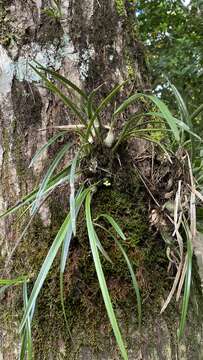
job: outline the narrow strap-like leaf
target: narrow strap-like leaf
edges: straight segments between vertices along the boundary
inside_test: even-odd
[[[194,132],[191,129],[187,124],[173,116],[173,119],[175,123],[176,123],[179,128],[187,132],[191,135],[196,138],[200,141],[202,141],[202,138]],[[154,116],[152,115],[158,116],[162,118],[165,118],[163,114],[162,113],[158,113],[154,112],[156,113],[150,112],[152,113],[148,113],[145,115],[150,115]],[[154,122],[153,123],[154,125]]]
[[[98,220],[101,216],[102,217],[108,221],[113,227],[120,237],[124,240],[126,240],[126,238],[122,230],[118,224],[113,218],[111,215],[107,214],[100,214],[97,218]]]
[[[75,91],[81,96],[86,99],[87,99],[87,95],[81,89],[68,79],[63,76],[57,72],[51,69],[45,67],[41,64],[35,60],[36,61],[34,61],[39,69],[40,70],[42,70],[47,73],[51,75],[52,75],[53,78],[59,81],[64,85],[66,85],[66,87],[70,87],[71,88]]]
[[[27,276],[20,276],[20,277],[13,279],[0,279],[0,286],[12,286],[22,284],[26,282],[27,280],[28,282],[28,280]]]
[[[32,340],[31,325],[31,321],[30,316],[28,316],[25,328],[26,335],[26,339],[27,357],[28,360],[32,360]],[[26,309],[28,302],[27,285],[25,282],[23,285],[23,292],[24,306]]]
[[[56,256],[60,247],[62,244],[66,236],[67,232],[70,227],[71,223],[70,217],[70,213],[68,213],[55,238],[42,265],[42,266],[36,280],[29,299],[20,327],[21,332],[24,327],[27,319],[35,303],[39,293],[42,287],[47,275]],[[76,207],[81,206],[80,204],[83,202],[88,190],[85,190],[85,191],[81,193],[79,197],[77,198]]]
[[[39,293],[53,262],[62,243],[64,239],[67,232],[67,228],[70,222],[70,214],[68,214],[65,219],[54,240],[43,263],[39,273],[36,280],[31,294],[20,326],[20,330],[21,332],[24,327],[26,322],[32,308],[37,298]]]
[[[192,128],[192,124],[190,120],[189,115],[186,104],[185,103],[181,95],[178,90],[174,85],[169,82],[170,84],[170,86],[175,97],[181,114],[182,121],[186,123],[190,128],[191,130]]]
[[[188,309],[189,300],[191,287],[192,264],[192,254],[193,256],[192,245],[190,235],[190,229],[188,228],[186,220],[184,220],[183,223],[187,239],[187,255],[186,253],[187,259],[187,266],[185,278],[184,289],[181,311],[181,317],[178,332],[178,338],[179,340],[183,337],[185,327]]]
[[[104,85],[104,83],[100,85],[89,94],[87,102],[87,111],[89,119],[92,118],[94,111],[93,103],[93,99],[96,94],[100,88]]]
[[[44,195],[46,187],[54,171],[64,156],[67,151],[71,146],[73,144],[65,144],[62,148],[57,154],[47,171],[46,175],[45,175],[41,184],[39,188],[39,190],[37,194],[36,199],[32,207],[32,212],[33,214],[36,210],[40,203],[41,197]]]
[[[60,132],[56,134],[52,137],[50,138],[48,142],[43,145],[35,154],[30,163],[29,167],[31,167],[47,148],[51,145],[60,137],[64,136],[67,133],[64,131],[62,132]]]
[[[113,115],[114,116],[115,116],[122,112],[126,109],[133,103],[139,99],[141,97],[145,97],[149,99],[158,107],[164,118],[167,122],[173,133],[176,140],[179,141],[180,139],[179,131],[177,126],[174,120],[173,116],[168,108],[164,102],[162,101],[157,97],[152,95],[147,95],[142,93],[138,93],[133,95],[123,102],[115,111]]]
[[[104,98],[95,111],[92,117],[89,122],[86,135],[86,139],[88,140],[90,135],[92,126],[93,126],[94,122],[99,114],[111,101],[113,97],[117,95],[120,90],[127,81],[124,82],[118,85]]]
[[[26,355],[26,351],[27,339],[27,335],[25,330],[23,330],[21,337],[21,346],[20,351],[19,360],[24,360]]]
[[[141,308],[141,298],[139,288],[134,271],[130,261],[125,250],[121,244],[116,238],[112,232],[107,229],[103,226],[99,224],[94,224],[97,226],[101,228],[112,237],[117,245],[121,251],[124,257],[131,276],[132,282],[135,292],[137,300],[138,313],[138,317],[139,329],[141,326],[141,317],[142,313]]]
[[[203,110],[203,104],[202,104],[191,114],[190,119],[191,123]]]
[[[63,273],[65,269],[66,264],[69,251],[70,243],[72,236],[73,231],[72,230],[72,223],[71,220],[67,227],[67,230],[66,234],[62,247],[61,255],[60,268],[60,272]],[[89,190],[88,189],[84,190],[81,188],[78,193],[76,198],[75,207],[75,213],[76,219],[86,195]]]
[[[139,287],[138,285],[134,271],[130,261],[127,255],[127,254],[124,249],[120,242],[114,237],[114,239],[117,245],[121,251],[124,257],[126,262],[131,276],[132,282],[135,292],[137,300],[138,313],[138,317],[139,329],[141,326],[141,318],[142,314],[141,307],[141,299]]]
[[[72,229],[72,225],[71,221],[70,221],[67,227],[67,231],[62,246],[61,256],[60,265],[60,292],[61,304],[65,322],[66,324],[67,329],[71,339],[73,339],[72,338],[65,309],[64,298],[64,284],[63,275],[68,257],[69,253],[70,244],[72,237],[72,233],[73,233]],[[86,195],[88,191],[91,191],[88,189],[84,190],[81,188],[78,193],[77,195],[76,202],[76,209],[75,211],[76,215],[76,219],[79,212]]]
[[[111,301],[111,300],[106,283],[100,259],[97,247],[97,242],[96,240],[94,227],[92,221],[91,212],[90,208],[91,196],[89,192],[86,197],[85,209],[86,215],[86,220],[89,240],[96,271],[100,287],[105,305],[107,312],[115,337],[123,358],[124,360],[128,360],[128,356],[125,347],[116,318]]]
[[[78,161],[79,151],[75,156],[72,162],[70,173],[70,214],[71,218],[72,230],[75,237],[76,233],[76,218],[75,201],[75,185],[74,187],[75,181],[75,176],[77,161]]]
[[[173,115],[171,113],[166,104],[157,97],[150,95],[146,96],[153,102],[154,102],[159,109],[163,115],[169,126],[173,132],[175,138],[178,142],[180,139],[180,137],[178,128],[175,122],[174,121]]]
[[[46,76],[35,67],[34,66],[30,64],[31,67],[45,83],[48,89],[49,89],[54,93],[58,95],[64,103],[64,104],[70,108],[71,108],[74,113],[84,125],[86,124],[86,120],[85,119],[78,108],[77,107],[69,98],[64,95],[62,91],[59,90],[57,86],[56,86],[49,80],[48,80]]]
[[[0,215],[0,219],[1,219],[11,214],[27,204],[28,203],[30,203],[35,200],[36,197],[39,190],[39,187],[29,193],[25,196],[16,204],[1,214]],[[45,189],[44,193],[46,193],[69,179],[70,165],[64,168],[64,169],[54,176],[50,178]]]
[[[95,230],[95,235],[97,246],[102,255],[106,258],[106,260],[112,264],[113,264],[113,263],[109,256],[103,247],[100,241],[96,232]]]

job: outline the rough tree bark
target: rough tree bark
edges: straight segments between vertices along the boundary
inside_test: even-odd
[[[0,210],[2,211],[28,192],[38,180],[52,153],[46,153],[33,170],[27,168],[34,153],[50,136],[50,132],[40,132],[39,129],[53,125],[72,123],[72,118],[65,110],[61,102],[39,84],[39,80],[29,67],[28,62],[35,59],[47,66],[51,66],[85,89],[90,90],[105,82],[99,95],[105,95],[113,85],[131,76],[131,87],[139,91],[149,89],[149,83],[142,45],[139,41],[138,29],[135,19],[135,1],[115,0],[61,0],[61,14],[58,18],[48,16],[44,9],[51,6],[51,2],[38,0],[2,0],[0,11],[1,35],[0,56],[0,174],[1,178],[0,191]],[[164,245],[160,245],[161,240],[151,233],[144,208],[142,191],[137,188],[137,204],[133,204],[121,184],[119,189],[104,190],[95,204],[95,208],[105,205],[108,211],[107,199],[111,200],[109,204],[110,209],[120,206],[125,220],[129,222],[127,230],[137,241],[141,241],[141,248],[134,247],[134,262],[137,266],[137,274],[143,294],[143,321],[141,335],[138,331],[135,308],[129,287],[129,279],[121,272],[115,277],[107,271],[108,283],[115,301],[117,300],[117,312],[129,353],[129,359],[159,360],[182,359],[203,359],[203,327],[202,323],[203,305],[198,279],[194,279],[189,318],[185,336],[182,342],[178,345],[176,333],[179,319],[179,310],[177,305],[172,303],[163,315],[159,315],[160,307],[170,288],[171,282],[167,277]],[[35,359],[120,359],[99,293],[94,272],[89,279],[84,264],[88,260],[87,249],[84,256],[82,246],[74,246],[69,267],[66,274],[66,307],[69,317],[73,341],[69,338],[63,319],[58,291],[58,263],[54,263],[54,268],[41,295],[33,327]],[[4,268],[5,260],[9,255],[18,238],[20,225],[14,225],[14,218],[10,218],[1,224],[1,273],[11,277],[28,273],[33,280],[37,272],[64,214],[66,199],[64,190],[61,191],[42,208],[28,235],[18,247],[8,268]],[[21,288],[16,288],[6,293],[1,299],[0,352],[0,359],[13,360],[18,358],[19,348],[18,326],[22,311]]]

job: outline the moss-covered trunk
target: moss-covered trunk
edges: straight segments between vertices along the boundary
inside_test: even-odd
[[[39,131],[40,128],[48,128],[54,125],[69,124],[74,121],[58,99],[41,86],[35,73],[29,68],[29,61],[34,59],[61,72],[75,83],[89,91],[104,83],[99,95],[105,96],[113,85],[130,77],[129,90],[146,91],[149,87],[148,76],[143,53],[143,48],[138,39],[138,30],[135,18],[135,1],[115,0],[61,0],[60,11],[53,13],[54,2],[37,0],[9,0],[0,2],[1,43],[0,48],[0,174],[1,178],[0,191],[0,207],[1,211],[13,204],[37,183],[53,152],[49,150],[32,169],[27,168],[36,149],[51,136],[53,130]],[[171,304],[163,315],[159,314],[161,306],[169,293],[172,283],[167,273],[166,249],[161,239],[151,231],[148,221],[147,208],[148,200],[137,180],[129,178],[128,167],[118,165],[117,182],[112,183],[110,187],[101,187],[94,199],[93,208],[96,214],[100,209],[111,212],[119,222],[130,239],[125,248],[134,266],[142,293],[143,305],[143,318],[141,332],[138,331],[136,304],[128,273],[119,254],[109,238],[103,239],[115,266],[103,264],[107,281],[115,306],[129,353],[129,359],[138,360],[203,359],[203,327],[202,323],[203,303],[198,277],[194,276],[190,310],[186,332],[183,341],[178,344],[176,335],[179,319],[179,308],[176,303]],[[72,341],[65,326],[60,302],[58,278],[58,261],[54,262],[53,270],[48,278],[39,300],[33,324],[34,359],[43,359],[121,359],[106,315],[88,246],[88,242],[81,218],[78,236],[72,245],[70,262],[65,274],[65,305],[72,335]],[[30,288],[64,215],[67,199],[67,189],[63,189],[50,199],[48,205],[44,205],[26,237],[22,239],[9,262],[7,261],[18,240],[21,223],[16,224],[13,216],[0,223],[0,244],[1,248],[0,269],[2,276],[15,277],[27,273],[31,279]],[[13,360],[18,359],[19,349],[18,325],[22,314],[22,289],[17,287],[1,295],[0,316],[0,359]],[[140,150],[138,145],[132,153]],[[108,121],[108,112],[104,116]]]

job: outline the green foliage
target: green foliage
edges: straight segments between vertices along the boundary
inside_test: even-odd
[[[192,255],[193,257],[192,243],[190,233],[186,219],[184,219],[183,224],[185,231],[185,232],[187,239],[187,255],[186,274],[185,278],[184,291],[182,304],[181,313],[181,317],[178,332],[178,338],[181,339],[184,333],[185,326],[188,308],[190,293],[191,285],[192,265]]]
[[[29,316],[27,320],[24,328],[22,332],[21,333],[21,343],[20,360],[24,360],[26,357],[28,360],[32,360],[33,356],[32,347],[32,340],[31,323],[34,311],[34,306],[32,312]],[[24,309],[25,311],[28,304],[28,294],[26,281],[23,285],[23,293]]]
[[[100,86],[89,94],[85,93],[69,80],[51,70],[45,68],[38,63],[36,67],[32,67],[42,79],[48,89],[58,96],[79,122],[77,125],[66,125],[55,127],[59,132],[37,151],[31,162],[32,166],[47,148],[55,143],[60,137],[64,138],[67,132],[74,131],[78,136],[80,141],[79,150],[71,161],[58,174],[54,175],[55,171],[62,165],[62,161],[75,144],[66,142],[61,147],[51,162],[39,187],[26,196],[19,202],[0,216],[2,218],[16,211],[26,205],[26,211],[31,207],[31,215],[35,214],[50,193],[62,184],[70,182],[70,193],[69,200],[70,208],[42,264],[29,297],[28,297],[26,284],[23,289],[24,299],[24,313],[20,327],[22,342],[21,353],[23,357],[27,353],[28,359],[32,358],[31,324],[35,311],[35,305],[48,274],[60,249],[60,294],[62,309],[67,327],[69,332],[69,326],[64,304],[64,290],[63,277],[66,264],[68,262],[71,239],[77,234],[77,217],[82,211],[83,204],[85,204],[85,212],[81,215],[86,221],[86,227],[91,251],[101,291],[108,316],[119,348],[123,359],[128,359],[127,353],[118,324],[105,278],[100,255],[112,265],[112,261],[103,246],[95,229],[96,226],[109,234],[114,240],[125,261],[130,274],[137,301],[139,326],[141,326],[141,300],[139,288],[132,265],[125,249],[118,237],[125,243],[126,236],[114,218],[109,214],[101,212],[94,221],[92,218],[91,199],[97,196],[97,188],[106,183],[105,177],[97,176],[97,164],[90,178],[86,175],[86,167],[91,168],[91,157],[96,158],[96,165],[101,155],[99,150],[107,148],[111,158],[118,156],[120,147],[127,148],[127,143],[130,138],[141,138],[156,144],[159,148],[165,152],[170,160],[170,154],[185,144],[185,133],[189,138],[189,144],[192,144],[191,138],[201,140],[193,131],[191,127],[191,120],[201,109],[190,116],[180,94],[174,86],[173,89],[181,114],[180,120],[176,118],[165,103],[156,96],[137,93],[130,96],[121,103],[111,115],[109,124],[103,124],[100,117],[102,111],[107,110],[108,106],[119,93],[126,82],[115,86],[98,105],[95,100],[95,95],[99,90]],[[183,334],[187,311],[190,287],[192,252],[188,239],[187,244],[187,253],[188,259],[179,336]],[[144,101],[149,100],[160,112],[150,111],[145,112],[141,111],[133,112],[134,103],[139,100]],[[157,141],[152,137],[155,131],[161,131],[168,134],[165,142]],[[116,132],[118,117],[121,113],[126,113],[126,121],[121,130]],[[75,101],[62,90],[61,86],[78,97]],[[6,286],[16,284],[16,280],[12,282],[2,280],[1,285]],[[109,231],[108,226],[112,227],[116,235]],[[98,223],[99,219],[105,222],[106,226]],[[183,225],[187,228],[187,220]],[[78,174],[82,175],[78,180]],[[151,120],[145,121],[146,117]]]
[[[124,0],[116,0],[115,3],[117,12],[119,16],[126,16],[126,11],[125,7]]]
[[[71,146],[71,144],[67,143],[69,144],[65,144],[57,154],[56,156],[49,167],[49,168],[46,174],[43,179],[38,191],[37,194],[36,198],[32,206],[32,215],[37,210],[40,204],[42,196],[43,196],[47,187],[49,181],[54,171],[58,165],[61,161],[67,151]]]
[[[194,112],[190,114],[187,106],[178,90],[174,85],[170,84],[173,93],[177,103],[179,111],[179,113],[182,125],[181,141],[180,143],[182,146],[189,147],[193,167],[194,175],[198,175],[197,169],[195,172],[195,165],[201,157],[202,144],[201,137],[197,136],[197,132],[191,131],[195,128],[195,124],[193,127],[193,122],[201,113],[202,112],[203,114],[203,104],[198,107]],[[196,176],[198,183],[198,177],[200,176]]]
[[[203,23],[202,19],[203,13],[203,6],[201,1],[191,1],[189,6],[185,6],[182,1],[177,0],[173,1],[157,0],[142,0],[137,2],[137,7],[136,12],[138,20],[140,32],[140,36],[146,47],[147,51],[149,65],[154,89],[162,93],[162,99],[173,106],[173,98],[164,76],[165,74],[169,79],[179,90],[188,105],[190,113],[196,109],[202,101],[203,77],[203,73],[202,69],[203,63],[203,50],[202,43]],[[202,117],[199,117],[199,126],[202,132]],[[163,85],[158,87],[156,85]]]
[[[91,249],[92,253],[97,274],[98,279],[102,293],[105,305],[108,315],[110,321],[115,335],[116,340],[121,352],[123,359],[128,359],[127,353],[125,348],[119,328],[117,322],[111,301],[104,275],[98,252],[97,245],[97,239],[95,235],[95,232],[91,216],[91,212],[90,205],[91,200],[90,193],[88,193],[86,199],[85,209],[86,213],[86,218],[88,234]]]
[[[120,243],[112,233],[103,226],[94,222],[94,225],[97,226],[101,228],[111,236],[114,240],[117,246],[121,252],[126,262],[129,271],[131,276],[132,282],[135,292],[137,300],[138,314],[139,330],[141,327],[141,320],[142,316],[141,305],[141,299],[139,287],[136,278],[133,268],[125,250],[121,243]],[[106,214],[101,214],[100,217],[103,217],[108,220],[116,232],[120,235],[123,240],[126,240],[125,236],[120,228],[113,218],[110,215]]]
[[[53,0],[51,1],[50,2],[50,6],[44,9],[43,12],[48,16],[55,19],[60,19],[62,15],[61,8],[61,0]]]

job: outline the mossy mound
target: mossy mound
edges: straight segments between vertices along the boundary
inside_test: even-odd
[[[126,241],[121,240],[136,273],[143,299],[153,292],[152,298],[158,297],[154,293],[155,289],[160,292],[160,281],[163,282],[162,276],[166,273],[167,262],[165,260],[165,250],[163,244],[156,239],[149,228],[147,212],[142,194],[136,192],[122,193],[112,187],[102,185],[93,196],[92,205],[92,215],[95,219],[100,213],[109,213],[120,225],[127,237]],[[64,290],[65,306],[70,329],[74,333],[78,325],[84,329],[84,333],[88,334],[89,346],[102,349],[101,334],[101,327],[105,336],[110,336],[112,332],[106,313],[101,294],[89,245],[83,208],[79,215],[77,229],[77,237],[73,238],[69,260],[64,277]],[[71,340],[64,321],[61,305],[59,282],[59,255],[54,263],[39,297],[33,324],[33,334],[36,359],[46,359],[51,347],[53,352],[53,346],[57,355],[62,343],[66,350],[72,346]],[[31,289],[44,259],[57,231],[57,225],[62,221],[64,214],[58,202],[52,201],[50,205],[53,213],[51,225],[43,229],[43,224],[39,217],[36,220],[31,232],[22,242],[17,251],[13,264],[14,275],[29,274],[32,280],[29,287]],[[101,256],[103,268],[113,303],[116,309],[124,314],[134,312],[135,316],[135,326],[137,326],[137,319],[136,300],[127,266],[122,254],[116,245],[114,239],[99,229],[97,233],[102,244],[114,264],[109,263],[106,259]],[[104,223],[99,222],[111,230],[110,226]],[[17,305],[22,308],[22,300]]]

